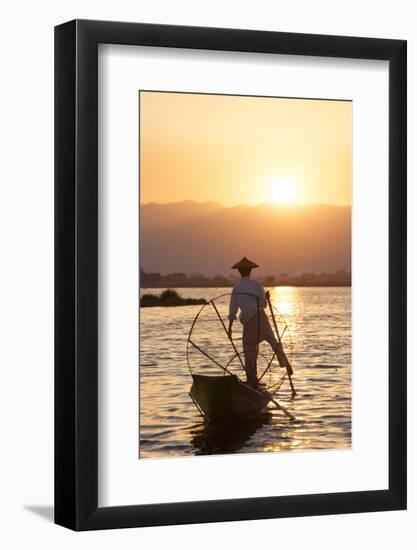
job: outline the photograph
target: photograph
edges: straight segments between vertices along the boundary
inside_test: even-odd
[[[341,98],[316,99],[147,90],[138,91],[140,220],[139,225],[139,413],[138,460],[219,454],[329,451],[350,449],[352,440],[352,325],[351,321],[352,101]]]

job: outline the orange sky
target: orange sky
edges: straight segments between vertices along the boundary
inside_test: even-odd
[[[162,203],[190,200],[199,202],[214,201],[229,206],[243,203],[253,205],[266,202],[301,203],[351,204],[352,122],[352,103],[347,101],[308,100],[174,93],[140,92],[140,169],[141,203],[158,202]]]

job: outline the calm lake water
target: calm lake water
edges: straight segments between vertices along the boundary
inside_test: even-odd
[[[140,458],[181,456],[203,454],[245,453],[299,450],[338,449],[351,446],[351,289],[346,287],[297,288],[293,287],[270,288],[272,302],[289,326],[282,340],[288,355],[292,352],[293,380],[298,395],[292,400],[287,379],[274,397],[296,416],[296,421],[291,421],[273,406],[251,421],[240,426],[220,427],[204,423],[188,394],[192,381],[186,359],[186,345],[191,323],[202,306],[142,308],[140,315]],[[233,350],[213,309],[205,307],[194,329],[193,340],[224,365],[233,355]],[[232,292],[230,288],[176,289],[182,296],[209,299]],[[190,362],[196,372],[221,375],[205,357],[194,350],[190,352]],[[271,351],[265,343],[261,345],[257,371],[261,373]],[[228,295],[217,302],[221,316],[227,322]],[[241,348],[241,332],[238,320],[234,325],[234,336],[237,346]],[[239,374],[239,361],[232,361],[229,369]],[[275,377],[280,377],[284,373],[274,364]],[[161,291],[142,289],[141,293]],[[279,324],[281,332],[284,326],[282,317]]]

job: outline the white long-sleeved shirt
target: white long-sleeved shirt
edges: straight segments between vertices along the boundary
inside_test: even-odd
[[[265,308],[267,303],[264,289],[260,283],[248,277],[242,277],[238,284],[233,289],[229,306],[229,320],[235,320],[239,307],[241,312],[239,318],[242,324],[248,322],[253,316],[257,314],[259,305],[259,310]]]

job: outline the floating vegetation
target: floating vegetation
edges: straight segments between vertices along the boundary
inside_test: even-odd
[[[159,295],[149,294],[145,294],[141,297],[140,302],[140,307],[172,307],[192,305],[203,305],[208,302],[204,299],[184,298],[177,293],[177,292],[173,290],[167,289]]]

